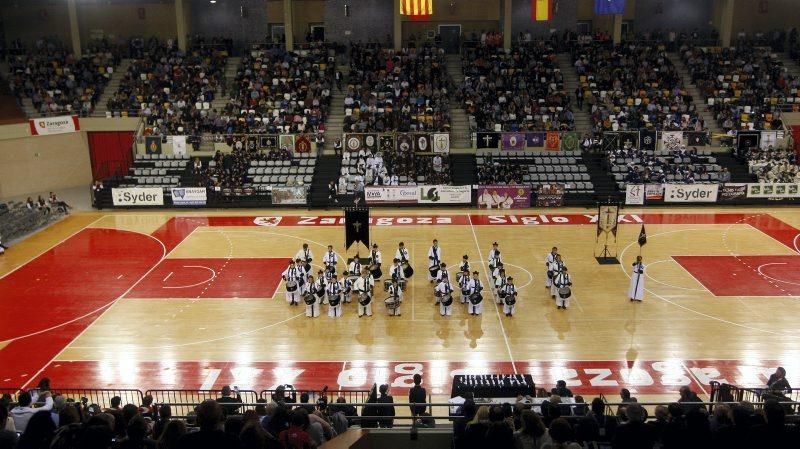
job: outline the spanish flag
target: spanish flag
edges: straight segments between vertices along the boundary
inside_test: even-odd
[[[532,20],[537,21],[550,21],[553,17],[553,0],[532,0]]]
[[[417,16],[429,16],[433,14],[432,4],[434,0],[395,0],[400,2],[400,15]]]

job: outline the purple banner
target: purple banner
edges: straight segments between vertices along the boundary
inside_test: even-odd
[[[526,138],[525,134],[521,133],[503,133],[502,136],[501,150],[524,150],[526,143]]]
[[[478,189],[478,207],[489,209],[508,209],[529,208],[531,205],[531,190],[530,186],[499,185],[493,185],[491,186],[480,186]]]
[[[546,134],[542,132],[534,132],[526,134],[527,144],[528,147],[544,147]]]

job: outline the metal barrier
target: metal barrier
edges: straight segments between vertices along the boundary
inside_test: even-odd
[[[148,390],[145,394],[153,397],[153,403],[163,405],[172,405],[172,416],[186,416],[193,411],[198,404],[209,399],[215,400],[221,397],[220,390],[167,390]],[[240,406],[240,411],[250,410],[254,410],[258,402],[259,396],[257,392],[253,390],[241,390],[238,392],[241,397],[243,405]]]
[[[129,404],[142,405],[144,396],[141,390],[135,389],[105,389],[83,388],[76,388],[74,389],[55,389],[51,390],[53,396],[60,396],[80,402],[86,397],[86,404],[96,404],[103,408],[107,408],[111,407],[111,399],[119,396],[121,405]],[[32,391],[30,390],[10,388],[8,389],[0,389],[0,395],[10,394],[12,403],[17,403],[20,394],[24,391]]]
[[[328,404],[333,404],[338,397],[343,397],[348,404],[353,403],[362,403],[368,401],[370,390],[329,390],[325,392],[321,390],[284,390],[284,392],[294,396],[293,403],[297,403],[300,399],[301,395],[305,393],[309,395],[309,403],[314,404],[323,396],[328,396]],[[262,390],[259,395],[261,399],[272,400],[277,390]]]
[[[711,389],[709,395],[710,401],[715,403],[724,402],[748,402],[754,404],[763,404],[766,400],[773,399],[788,407],[787,411],[791,411],[797,414],[800,410],[796,407],[800,402],[800,389],[794,389],[790,388],[784,389],[754,388],[742,387],[730,384],[713,381],[710,384]]]

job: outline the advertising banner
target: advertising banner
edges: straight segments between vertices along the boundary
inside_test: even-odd
[[[531,205],[531,190],[530,186],[499,185],[491,185],[489,186],[482,186],[478,188],[478,207],[489,209],[510,209],[529,208]]]
[[[418,192],[417,202],[421,204],[471,204],[471,186],[449,186],[445,185],[435,186],[426,186],[417,186],[417,194]]]
[[[719,188],[719,184],[665,184],[664,201],[669,202],[691,203],[694,202],[716,202]]]
[[[730,201],[747,197],[747,190],[748,184],[728,184],[724,184],[720,187],[719,194],[719,201]]]
[[[800,196],[800,184],[794,183],[756,183],[752,184],[748,184],[747,193],[747,198],[794,198]]]
[[[171,190],[173,206],[204,206],[207,202],[207,192],[206,188],[200,187],[195,187],[185,188],[172,188]]]
[[[417,186],[366,186],[364,190],[365,199],[368,204],[416,204],[418,199]]]
[[[645,186],[641,184],[626,184],[626,194],[625,205],[643,205],[645,197]]]
[[[558,207],[563,206],[564,192],[564,185],[560,184],[544,184],[539,186],[537,193],[536,203],[537,207]]]
[[[277,186],[272,188],[271,192],[273,205],[303,205],[307,204],[307,191],[305,186],[298,186],[288,187],[284,186],[278,187]]]
[[[32,135],[49,135],[76,132],[80,130],[80,125],[78,116],[58,116],[56,117],[46,117],[33,119],[29,119],[29,123]]]
[[[648,200],[659,200],[657,201],[663,200],[664,196],[664,186],[661,184],[647,184],[645,187],[645,198]]]
[[[137,187],[135,188],[112,188],[112,197],[114,206],[161,206],[164,204],[162,188],[158,187],[142,188]]]

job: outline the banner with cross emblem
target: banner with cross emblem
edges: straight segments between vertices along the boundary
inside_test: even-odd
[[[363,140],[362,135],[354,134],[345,134],[345,150],[352,152],[357,152],[363,149]]]
[[[448,154],[450,150],[450,137],[449,133],[437,133],[433,135],[433,152],[443,154]]]
[[[395,142],[394,135],[389,134],[379,136],[379,143],[381,152],[393,152],[395,148]]]
[[[634,148],[639,148],[639,131],[627,131],[618,133],[619,138],[618,145],[619,149]]]
[[[491,148],[495,149],[498,148],[499,140],[499,134],[492,132],[477,132],[477,148]]]
[[[417,133],[419,134],[414,134],[414,138],[415,152],[423,153],[432,152],[431,137],[429,134]]]
[[[351,247],[353,243],[359,242],[369,247],[370,243],[369,228],[369,209],[362,207],[344,208],[345,228],[345,249],[347,250]]]
[[[294,150],[295,135],[291,134],[283,134],[279,136],[279,144],[281,149],[286,149],[290,151]]]

